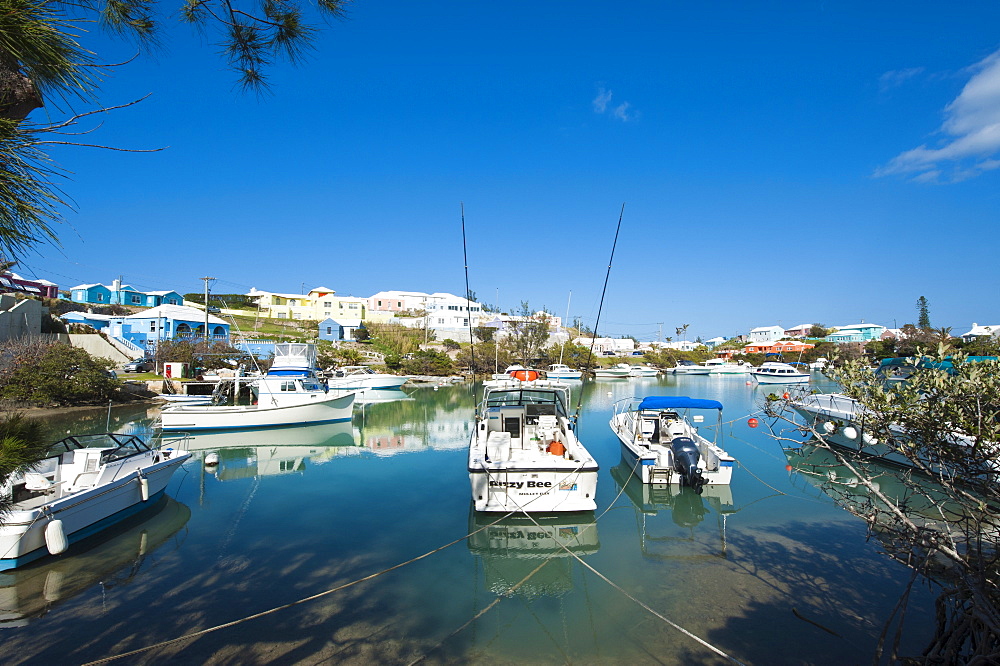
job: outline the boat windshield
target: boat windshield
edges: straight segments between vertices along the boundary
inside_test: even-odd
[[[554,405],[558,415],[566,416],[566,398],[561,390],[543,390],[526,388],[524,389],[514,389],[491,391],[487,394],[485,401],[485,407],[537,405]]]
[[[49,449],[49,457],[54,457],[73,450],[87,448],[103,448],[109,450],[102,454],[102,464],[116,460],[151,451],[151,447],[144,442],[137,436],[118,433],[103,433],[99,434],[70,436],[51,445]]]

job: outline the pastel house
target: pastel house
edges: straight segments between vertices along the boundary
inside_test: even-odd
[[[134,351],[152,353],[159,341],[170,339],[197,339],[205,337],[207,323],[209,340],[229,342],[230,324],[223,320],[198,309],[185,306],[171,305],[162,305],[124,317],[116,317],[109,320],[108,333],[113,337]]]
[[[183,302],[183,297],[175,291],[158,291],[142,292],[116,279],[110,286],[98,283],[78,285],[70,289],[71,301],[93,305],[119,305],[145,307],[155,307],[161,305],[174,305],[181,306]]]
[[[858,342],[864,342],[881,339],[882,334],[886,331],[886,327],[877,324],[863,323],[836,327],[836,331],[826,337],[826,340],[837,343]]]

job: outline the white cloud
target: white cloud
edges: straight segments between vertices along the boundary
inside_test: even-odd
[[[618,119],[626,122],[635,118],[634,112],[630,114],[629,110],[630,104],[625,102],[615,107],[612,113],[613,116]]]
[[[902,85],[908,80],[924,72],[924,67],[916,67],[900,70],[895,70],[884,73],[879,79],[880,91],[884,92]]]
[[[599,114],[604,113],[612,97],[612,92],[607,90],[602,87],[599,90],[597,97],[593,101],[594,111]]]
[[[639,114],[631,108],[631,104],[625,101],[612,108],[610,112],[611,117],[626,122],[637,119]],[[597,95],[592,102],[596,114],[604,114],[608,109],[613,96],[613,92],[602,87],[600,87]]]
[[[899,154],[874,172],[875,177],[900,174],[914,174],[911,178],[922,182],[944,180],[954,182],[967,179],[998,167],[997,157],[1000,152],[1000,51],[996,51],[969,69],[973,74],[957,98],[945,108],[945,119],[939,131],[945,137],[935,146],[929,147],[925,144]]]

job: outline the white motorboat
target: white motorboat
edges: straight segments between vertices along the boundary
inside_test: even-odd
[[[669,369],[669,372],[674,374],[697,375],[709,375],[712,368],[701,365],[689,360],[681,359],[676,362],[674,367]]]
[[[160,426],[165,431],[187,431],[271,427],[347,421],[352,418],[355,392],[331,390],[322,384],[315,372],[316,346],[310,343],[280,343],[275,345],[275,359],[271,368],[265,376],[253,380],[254,405],[228,405],[222,404],[196,405],[178,404],[164,408],[160,416]]]
[[[656,376],[660,373],[657,368],[647,364],[648,365],[631,365],[629,375],[631,377],[647,377]]]
[[[154,504],[162,494],[172,475],[191,455],[185,448],[186,437],[161,441],[154,447],[136,436],[117,433],[70,436],[52,445],[48,456],[27,472],[10,476],[0,493],[13,499],[13,505],[0,526],[0,570],[18,567],[47,554],[57,555],[65,551],[70,544],[100,531]]]
[[[565,512],[594,510],[599,465],[576,437],[574,420],[567,413],[571,393],[568,386],[556,382],[536,381],[529,383],[512,380],[505,384],[485,387],[483,402],[477,410],[475,428],[469,445],[468,466],[474,510],[485,512]]]
[[[724,359],[719,358],[705,360],[702,364],[705,367],[709,368],[709,374],[715,375],[720,374],[745,374],[751,372],[754,366],[743,361],[735,363],[731,363]]]
[[[398,389],[407,382],[407,378],[386,373],[378,373],[368,366],[344,366],[325,373],[325,379],[327,386],[331,389],[366,390]]]
[[[564,364],[560,363],[551,364],[545,374],[548,379],[581,379],[583,372],[579,370],[575,370]]]
[[[631,376],[631,365],[623,363],[619,363],[612,367],[606,367],[598,368],[593,371],[596,378],[615,379],[627,378]]]
[[[760,366],[752,370],[750,374],[758,383],[767,384],[790,384],[809,383],[811,376],[809,373],[800,371],[791,364],[779,362],[765,362]]]
[[[717,438],[721,430],[722,404],[717,401],[679,396],[650,396],[643,399],[627,398],[616,403],[609,426],[620,440],[623,457],[643,483],[659,485],[684,485],[698,489],[705,485],[728,485],[731,481],[735,460],[715,442],[711,442],[698,433],[698,429],[689,419],[689,410],[715,410],[718,415],[718,424],[715,430]],[[692,417],[695,423],[703,421],[703,415],[697,414]]]
[[[211,404],[213,398],[212,394],[206,395],[168,394],[160,394],[155,397],[171,404],[186,404],[190,405],[197,404]]]

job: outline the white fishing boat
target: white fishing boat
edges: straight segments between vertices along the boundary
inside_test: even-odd
[[[324,378],[328,387],[332,389],[363,390],[375,390],[398,389],[408,381],[406,377],[376,372],[370,366],[343,366],[324,373]]]
[[[662,485],[684,485],[698,489],[705,485],[728,485],[731,481],[735,460],[714,441],[709,441],[698,433],[698,428],[691,423],[704,421],[702,414],[689,415],[690,410],[715,410],[719,420],[714,432],[717,438],[721,430],[722,404],[717,401],[679,396],[650,396],[645,398],[628,398],[616,402],[610,424],[612,430],[620,440],[623,457],[643,483]]]
[[[765,362],[760,366],[752,370],[750,374],[758,383],[765,384],[790,384],[809,383],[811,376],[809,373],[800,371],[791,364],[779,362]]]
[[[186,438],[159,441],[157,445],[149,445],[137,436],[118,433],[70,436],[52,445],[48,456],[27,472],[12,475],[0,490],[0,494],[12,498],[13,505],[0,526],[0,570],[18,567],[48,554],[57,555],[65,551],[70,544],[100,531],[152,505],[162,494],[172,475],[190,456],[184,445]]]
[[[574,420],[568,416],[570,388],[557,382],[537,381],[529,383],[509,380],[506,384],[486,387],[481,405],[477,410],[475,429],[469,445],[468,466],[474,510],[485,512],[557,512],[592,511],[596,508],[597,462],[577,439]]]
[[[709,374],[715,375],[722,374],[745,374],[751,372],[754,366],[743,361],[735,363],[731,363],[724,359],[719,358],[705,360],[702,364],[705,367],[709,368]]]
[[[347,421],[352,418],[355,392],[331,390],[322,384],[315,371],[316,347],[309,343],[280,343],[275,345],[275,358],[271,368],[265,376],[253,380],[251,387],[254,394],[254,403],[249,405],[212,404],[208,405],[171,405],[163,409],[160,416],[160,426],[165,431],[187,431],[271,427]],[[233,395],[239,395],[238,386]]]
[[[581,379],[583,372],[579,370],[575,370],[564,364],[560,363],[551,364],[545,374],[547,379],[570,379],[574,380]]]
[[[649,377],[656,376],[660,373],[657,368],[647,364],[648,365],[631,365],[629,375],[631,377]]]
[[[616,379],[627,378],[631,376],[631,365],[624,363],[619,363],[612,367],[601,367],[594,370],[595,378],[612,379]]]
[[[676,363],[674,367],[669,369],[669,372],[674,374],[695,375],[709,375],[712,368],[701,365],[689,360],[680,359]]]

